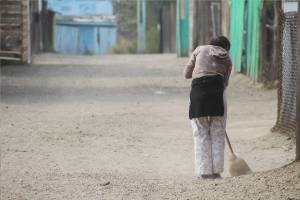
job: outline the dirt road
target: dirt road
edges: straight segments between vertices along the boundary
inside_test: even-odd
[[[229,108],[228,119],[228,132],[239,155],[246,159],[253,170],[259,172],[253,175],[235,178],[227,178],[217,181],[195,181],[193,175],[193,145],[191,129],[187,116],[189,87],[190,82],[182,78],[182,70],[187,58],[178,58],[174,55],[104,56],[100,57],[68,56],[45,54],[36,57],[34,66],[2,66],[1,105],[1,199],[26,199],[30,200],[39,199],[163,199],[300,199],[300,167],[297,163],[285,168],[264,172],[263,171],[280,167],[292,161],[295,155],[293,140],[287,136],[269,132],[276,121],[276,91],[263,89],[260,85],[256,85],[241,74],[233,74],[227,91]],[[228,176],[227,169],[223,177]]]

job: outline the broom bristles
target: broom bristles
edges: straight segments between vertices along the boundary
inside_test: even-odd
[[[244,159],[239,158],[235,156],[234,154],[235,158],[229,161],[229,171],[232,177],[233,176],[238,176],[252,173],[252,171],[249,166]]]

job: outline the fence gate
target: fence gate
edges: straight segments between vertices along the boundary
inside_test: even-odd
[[[25,63],[30,63],[31,59],[30,58],[30,42],[29,38],[30,28],[29,23],[30,25],[29,16],[29,0],[0,0],[0,39],[1,37],[0,46],[0,60],[6,60],[17,61]]]

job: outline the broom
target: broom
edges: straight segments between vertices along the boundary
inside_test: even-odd
[[[229,161],[229,172],[231,176],[238,176],[252,173],[252,171],[244,159],[240,158],[238,158],[234,152],[229,139],[227,132],[225,132],[226,136],[226,138],[231,154]]]

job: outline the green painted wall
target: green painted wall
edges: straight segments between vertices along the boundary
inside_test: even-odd
[[[243,44],[243,40],[244,20],[245,0],[231,0],[230,17],[230,36],[231,48],[230,53],[234,68],[235,72],[241,72],[242,70],[242,58]]]
[[[176,3],[176,51],[178,56],[188,56],[189,50],[189,0],[177,0]]]
[[[231,48],[230,53],[233,63],[235,72],[242,72],[248,75],[252,80],[257,80],[259,75],[259,53],[260,31],[260,24],[261,0],[231,0],[231,7],[230,28],[230,32]],[[243,33],[245,29],[245,34]]]
[[[248,8],[247,6],[248,14],[246,24],[246,47],[245,56],[246,68],[246,72],[249,77],[254,80],[257,80],[259,75],[259,57],[260,29],[260,18],[261,4],[261,0],[251,0],[249,1],[248,2]]]

